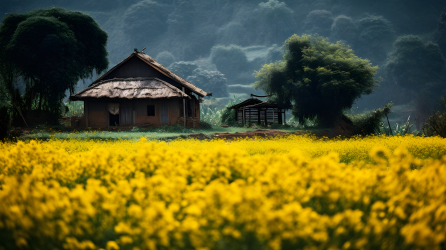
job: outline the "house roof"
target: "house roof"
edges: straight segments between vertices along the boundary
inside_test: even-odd
[[[134,51],[133,53],[112,68],[108,71],[96,79],[90,86],[95,84],[100,81],[117,68],[133,57],[137,57],[164,75],[170,78],[179,83],[193,92],[202,97],[207,96],[212,96],[212,93],[208,93],[199,88],[193,84],[172,72],[157,62],[152,58],[148,55],[141,51],[141,52]]]
[[[230,109],[236,109],[250,105],[259,104],[257,103],[261,103],[264,102],[256,98],[251,98],[249,99],[248,99],[242,102],[229,107],[227,108]]]
[[[77,101],[75,100],[106,98],[138,99],[143,98],[155,99],[160,98],[170,98],[175,97],[184,98],[190,98],[189,96],[177,88],[166,82],[157,78],[149,77],[142,78],[141,76],[137,78],[116,78],[97,82],[83,90],[71,96],[69,100]]]

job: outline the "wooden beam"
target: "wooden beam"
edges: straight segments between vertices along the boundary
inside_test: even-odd
[[[286,110],[285,109],[283,113],[284,115],[284,125],[286,125],[286,112],[285,114]]]
[[[245,109],[243,109],[242,118],[242,122],[244,127],[245,126],[246,120],[245,113]]]
[[[258,108],[258,125],[262,124],[261,123],[260,112],[260,108]]]
[[[275,115],[274,108],[272,109],[273,113],[273,124],[275,124]]]

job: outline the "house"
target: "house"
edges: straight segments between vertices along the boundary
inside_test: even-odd
[[[246,125],[247,124],[255,124],[267,126],[273,124],[282,124],[286,123],[285,109],[279,108],[277,104],[270,102],[266,101],[262,101],[253,97],[269,97],[267,96],[258,96],[251,93],[251,98],[239,103],[232,106],[228,107],[228,109],[236,109],[236,121],[240,124]]]
[[[178,123],[187,127],[195,127],[200,121],[200,104],[202,97],[213,95],[208,93],[170,71],[143,52],[135,51],[111,69],[99,77],[86,88],[70,96],[71,101],[84,101],[84,118],[82,122],[86,127],[99,128],[106,128],[112,126],[144,126],[151,125],[155,126],[176,124]]]

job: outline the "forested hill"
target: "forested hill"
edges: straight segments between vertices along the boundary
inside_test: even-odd
[[[194,60],[209,55],[212,47],[219,44],[234,44],[242,46],[282,44],[284,40],[293,34],[314,33],[335,38],[336,32],[331,31],[332,24],[340,15],[344,15],[359,26],[369,26],[381,22],[390,26],[384,35],[414,34],[428,36],[433,32],[444,4],[443,0],[420,1],[416,0],[367,0],[363,1],[349,0],[291,0],[262,2],[262,0],[157,0],[81,0],[77,1],[65,0],[44,0],[40,1],[30,0],[2,0],[0,4],[1,14],[12,12],[22,12],[54,6],[85,12],[93,16],[96,20],[110,35],[108,47],[112,65],[120,60],[135,48],[147,47],[147,53],[154,56],[163,51],[169,51],[176,60]],[[358,27],[358,38],[375,35],[366,27]],[[362,24],[360,20],[372,16],[382,16],[383,20],[373,19],[367,24]],[[353,47],[354,41],[349,41]]]
[[[196,82],[210,80],[222,82],[226,79],[230,94],[256,81],[253,75],[254,70],[259,70],[263,64],[281,60],[283,53],[280,48],[285,40],[293,34],[318,34],[329,38],[331,42],[342,40],[351,47],[357,56],[370,59],[373,65],[379,65],[382,69],[388,59],[387,56],[399,35],[418,35],[424,42],[433,40],[441,12],[446,5],[443,0],[420,1],[416,0],[281,0],[116,0],[3,0],[0,1],[1,19],[6,13],[31,11],[37,8],[60,7],[72,10],[78,10],[91,15],[109,35],[107,48],[111,67],[130,54],[134,48],[142,49],[146,47],[145,52],[166,66],[176,67],[185,78],[194,77]],[[190,64],[170,65],[181,61],[195,62]],[[203,70],[215,73],[206,75]],[[221,96],[228,96],[223,89]]]

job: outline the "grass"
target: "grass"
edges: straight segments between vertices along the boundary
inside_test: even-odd
[[[209,128],[199,128],[193,129],[189,128],[185,128],[179,125],[173,125],[169,126],[164,126],[156,128],[145,128],[133,127],[133,130],[122,131],[118,128],[112,128],[108,130],[97,130],[89,129],[81,131],[68,131],[62,126],[53,127],[47,126],[38,126],[32,129],[31,133],[23,134],[17,137],[18,140],[33,140],[62,139],[88,139],[111,140],[125,139],[132,140],[137,140],[143,137],[148,139],[163,140],[169,140],[181,137],[185,138],[194,133],[201,133],[211,137],[216,133],[242,133],[254,131],[258,129],[271,129],[289,133],[299,132],[304,133],[316,133],[324,129],[302,129],[294,127],[275,125],[271,127],[252,127],[248,128],[244,127],[230,127],[224,128],[220,126],[212,126]]]

